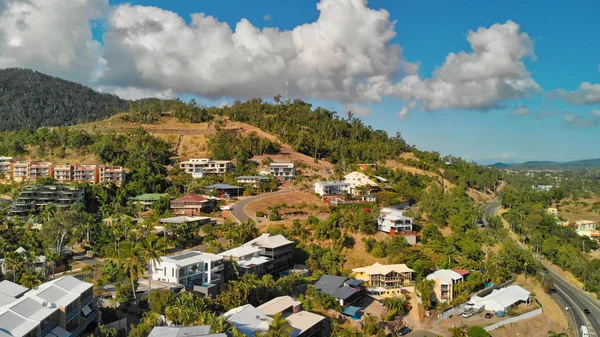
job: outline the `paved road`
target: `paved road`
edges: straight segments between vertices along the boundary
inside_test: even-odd
[[[559,275],[548,269],[547,274],[543,277],[551,277],[554,282],[554,288],[557,290],[553,297],[558,303],[568,309],[567,317],[574,324],[574,328],[579,336],[581,325],[587,326],[591,336],[597,337],[600,330],[600,302],[566,280]],[[486,218],[492,215],[495,215],[500,206],[500,201],[495,201],[485,206],[484,211]],[[586,316],[583,311],[588,308],[591,312],[591,316]],[[543,264],[548,264],[548,262],[539,257],[535,257]],[[521,242],[515,240],[521,249],[526,249]]]
[[[297,191],[294,189],[285,189],[287,190],[282,190],[274,192],[266,193],[255,196],[245,198],[231,205],[232,209],[231,210],[231,214],[236,218],[238,222],[243,222],[249,219],[253,219],[253,217],[245,212],[245,206],[249,203],[270,196],[288,193]]]
[[[501,205],[500,201],[495,200],[491,203],[486,205],[484,208],[484,217],[483,221],[487,228],[488,223],[487,222],[487,218],[488,218],[497,214],[496,213],[498,209]]]

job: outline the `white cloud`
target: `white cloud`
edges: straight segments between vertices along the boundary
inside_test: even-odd
[[[179,93],[190,93],[209,98],[224,97],[244,98],[257,96],[270,97],[283,92],[285,81],[289,81],[291,96],[339,101],[343,103],[360,103],[381,102],[383,89],[391,77],[404,71],[414,71],[417,67],[402,60],[400,46],[390,43],[396,33],[387,11],[369,9],[364,0],[323,0],[316,5],[321,13],[315,22],[302,25],[288,31],[271,28],[259,29],[243,18],[232,30],[228,25],[202,13],[192,14],[190,24],[177,14],[154,7],[123,5],[116,7],[109,17],[108,31],[104,34],[106,71],[101,79],[105,84],[121,86],[142,86],[158,90],[170,89]]]
[[[407,120],[409,112],[417,106],[416,102],[412,101],[404,106],[398,113],[398,116],[403,120]]]
[[[532,112],[528,107],[522,104],[521,104],[517,106],[511,111],[511,115],[516,116],[521,116],[530,115]]]
[[[562,89],[553,91],[549,96],[552,98],[556,98],[561,99],[569,103],[579,105],[588,105],[593,104],[600,103],[600,84],[594,84],[587,82],[582,82],[577,90],[573,91],[566,91]]]
[[[497,159],[504,160],[513,159],[517,157],[515,153],[504,151],[505,152],[491,154],[484,157],[486,159]]]
[[[0,68],[17,67],[23,67],[32,68],[50,74],[84,82],[92,78],[95,67],[99,67],[102,51],[100,43],[92,39],[90,21],[104,17],[108,11],[108,0],[79,0],[75,1],[55,0],[0,0],[0,64]]]
[[[104,86],[99,86],[94,89],[100,92],[112,93],[124,99],[136,100],[146,98],[152,98],[171,99],[177,96],[170,90],[157,91],[155,90],[138,88],[134,87],[126,87]]]
[[[573,127],[580,127],[578,128],[590,127],[598,125],[600,123],[600,119],[596,118],[588,119],[582,117],[574,114],[566,114],[563,119],[566,124]]]
[[[271,16],[268,14],[267,14],[263,16],[263,20],[268,21],[272,20],[271,19]]]
[[[361,116],[367,116],[371,114],[372,113],[372,109],[371,107],[358,104],[345,104],[342,106],[346,112],[351,111],[353,114]]]
[[[594,109],[590,111],[590,113],[593,117],[600,118],[600,110],[598,109]]]
[[[390,93],[404,100],[415,99],[420,101],[422,108],[428,111],[445,108],[486,109],[493,108],[503,101],[523,97],[532,92],[538,92],[542,89],[531,77],[524,64],[523,59],[528,58],[535,59],[532,41],[526,33],[520,32],[519,25],[511,21],[501,24],[495,24],[488,28],[480,28],[476,31],[470,31],[467,37],[473,52],[452,53],[447,56],[444,64],[436,69],[432,78],[424,80],[417,75],[410,75],[391,87]]]

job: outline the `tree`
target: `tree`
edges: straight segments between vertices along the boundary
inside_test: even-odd
[[[467,331],[467,336],[470,337],[490,337],[491,335],[483,328],[479,326],[471,326]]]
[[[264,335],[264,337],[291,337],[294,331],[294,329],[286,319],[282,317],[281,313],[279,313],[273,316],[273,320],[270,324],[269,329]]]
[[[548,337],[568,337],[568,334],[563,332],[564,333],[558,333],[554,331],[550,330],[549,332],[548,330]]]
[[[140,245],[142,260],[147,263],[148,271],[149,287],[149,291],[153,290],[152,289],[152,269],[156,267],[160,262],[160,257],[164,252],[165,246],[165,242],[159,238],[156,233],[150,233],[140,241]],[[149,299],[150,305],[152,304],[150,301],[150,296]]]
[[[39,231],[39,236],[46,248],[56,251],[60,256],[62,253],[64,248],[71,238],[74,229],[82,224],[82,217],[77,211],[71,210],[57,209],[57,210],[53,217],[44,223],[40,232]]]
[[[435,281],[431,280],[424,279],[422,280],[416,284],[416,288],[419,292],[421,294],[421,298],[424,310],[430,310],[432,306],[431,299],[434,293],[433,286],[434,288]]]
[[[118,251],[118,258],[119,262],[123,267],[130,279],[134,299],[136,299],[135,290],[135,280],[143,273],[144,267],[143,253],[139,246],[133,242],[129,241],[124,241],[121,245]]]

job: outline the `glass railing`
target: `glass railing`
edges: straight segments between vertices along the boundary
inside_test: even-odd
[[[79,311],[79,307],[76,307],[75,309],[68,313],[67,313],[65,321],[68,322],[70,321],[78,315]]]
[[[50,324],[41,331],[41,336],[45,336],[53,330],[58,325],[57,322],[53,322]]]
[[[81,301],[81,306],[83,306],[87,305],[91,303],[93,299],[93,295],[91,295],[85,298]]]

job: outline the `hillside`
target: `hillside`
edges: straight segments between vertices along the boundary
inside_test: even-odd
[[[496,163],[491,166],[498,168],[506,169],[507,168],[511,169],[532,170],[555,169],[577,169],[596,168],[600,168],[600,158],[592,159],[572,161],[565,162],[545,161],[530,161],[523,163],[508,164],[504,163]]]
[[[35,129],[44,126],[57,126],[72,125],[83,122],[96,120],[108,117],[119,111],[127,109],[127,102],[114,95],[100,93],[82,85],[26,69],[11,68],[0,70],[0,121],[0,130]]]

